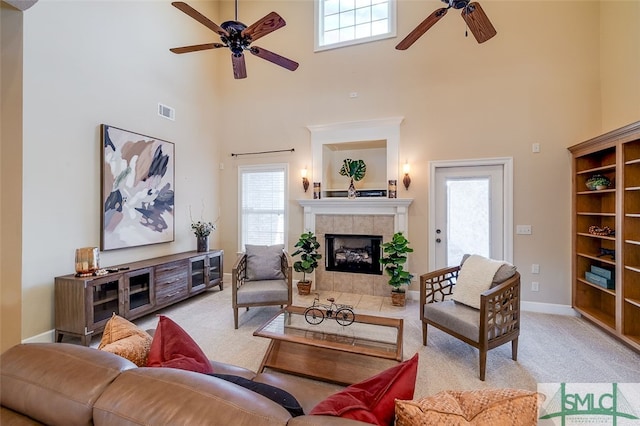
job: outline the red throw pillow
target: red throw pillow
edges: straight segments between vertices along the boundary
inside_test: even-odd
[[[186,331],[173,321],[164,315],[159,315],[159,322],[152,341],[147,364],[148,367],[167,367],[180,369],[203,373],[213,373],[213,370],[207,357],[202,350]]]
[[[392,425],[394,420],[395,404],[396,399],[413,399],[418,363],[418,354],[416,353],[412,358],[382,372],[377,375],[359,383],[351,385],[321,402],[311,410],[310,415],[327,415],[343,417],[379,425]]]

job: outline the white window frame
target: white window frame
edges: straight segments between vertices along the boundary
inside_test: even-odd
[[[314,50],[316,52],[360,44],[396,37],[397,23],[397,0],[388,0],[389,8],[389,32],[384,34],[360,38],[329,44],[321,44],[324,31],[323,6],[323,0],[314,0]]]
[[[288,222],[289,176],[289,168],[287,163],[270,163],[272,164],[250,165],[244,165],[238,166],[238,225],[238,253],[244,252],[243,230],[244,230],[243,196],[243,174],[249,172],[280,171],[284,172],[284,183],[283,218],[284,222],[283,233],[283,241],[286,249],[288,238]]]

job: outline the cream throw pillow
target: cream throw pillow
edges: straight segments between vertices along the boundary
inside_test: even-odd
[[[491,288],[492,282],[497,270],[506,262],[489,259],[478,255],[472,255],[466,259],[459,272],[456,284],[453,288],[452,299],[455,301],[477,309],[480,309],[480,294]]]

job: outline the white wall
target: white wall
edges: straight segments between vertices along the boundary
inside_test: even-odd
[[[106,266],[166,254],[195,249],[196,241],[190,229],[189,206],[193,211],[194,219],[199,219],[204,207],[204,218],[211,221],[218,216],[219,203],[218,176],[219,151],[215,136],[219,109],[214,56],[209,54],[176,55],[168,51],[170,47],[201,43],[211,38],[211,31],[170,5],[169,1],[89,1],[40,1],[24,14],[24,56],[23,287],[23,338],[53,329],[53,277],[74,272],[74,248],[100,245],[100,124],[104,123],[175,143],[175,242],[101,253],[101,265]],[[176,108],[176,122],[170,121],[157,115],[158,101]],[[197,6],[210,16],[216,13],[215,3],[202,3]]]
[[[601,37],[601,68],[602,72],[601,83],[602,109],[603,109],[602,122],[603,133],[623,126],[640,119],[640,1],[601,1],[600,6],[601,19],[600,23]]]
[[[628,106],[638,105],[637,94],[619,89],[639,74],[623,73],[617,82],[612,68],[602,67],[606,82],[602,83],[600,60],[616,42],[602,38],[601,24],[637,38],[638,26],[627,15],[626,1],[605,1],[620,6],[603,13],[598,1],[485,1],[482,5],[499,32],[496,38],[481,45],[464,36],[464,22],[454,10],[405,52],[395,50],[394,45],[442,2],[398,0],[398,38],[342,49],[313,53],[313,1],[307,0],[266,2],[241,0],[239,20],[250,24],[274,9],[286,19],[288,25],[255,43],[301,63],[294,73],[248,54],[246,80],[234,80],[227,50],[177,55],[168,52],[169,47],[217,41],[210,31],[164,1],[40,1],[24,13],[24,42],[22,268],[22,338],[35,336],[53,329],[53,277],[73,272],[74,248],[100,244],[99,126],[100,122],[176,142],[176,242],[101,253],[103,266],[196,248],[189,226],[189,205],[197,217],[203,204],[205,220],[222,215],[211,245],[226,249],[225,268],[230,271],[237,245],[237,167],[242,164],[288,162],[290,173],[290,249],[303,229],[301,209],[295,199],[313,196],[303,191],[298,170],[311,164],[310,134],[305,126],[391,117],[403,117],[399,159],[410,161],[412,182],[408,192],[399,184],[398,197],[415,198],[410,209],[410,240],[415,250],[410,261],[419,274],[427,268],[428,161],[513,156],[515,179],[515,224],[532,224],[532,236],[517,236],[514,242],[515,262],[523,276],[524,301],[570,304],[570,159],[567,147],[617,126],[640,119]],[[234,17],[233,1],[189,3],[218,23]],[[294,147],[294,153],[232,158],[229,153]],[[155,115],[158,101],[177,108],[176,123]],[[638,70],[633,51],[621,57],[620,66]],[[541,264],[541,274],[535,277],[530,274],[531,263]],[[538,294],[529,290],[533,278],[541,283]],[[530,153],[533,142],[541,144],[541,154]],[[626,40],[632,50],[638,45]]]
[[[20,332],[22,320],[21,315],[21,250],[22,244],[21,229],[22,181],[20,177],[22,173],[22,79],[23,20],[22,13],[4,3],[0,3],[0,38],[1,44],[0,79],[0,252],[0,352],[18,342],[21,336]]]
[[[394,50],[395,45],[424,18],[442,4],[438,1],[398,1],[398,38],[317,53],[313,53],[313,1],[260,2],[247,0],[240,2],[248,23],[274,9],[286,20],[288,25],[256,43],[301,63],[294,74],[253,57],[247,60],[249,78],[243,83],[232,82],[230,74],[221,74],[221,80],[228,79],[221,88],[226,105],[221,136],[238,151],[295,147],[295,153],[276,157],[228,158],[231,148],[223,147],[224,182],[236,182],[236,166],[250,162],[288,161],[291,165],[290,248],[303,228],[301,208],[294,199],[312,197],[301,189],[298,169],[311,162],[310,136],[305,126],[402,116],[399,159],[410,161],[412,183],[408,192],[398,184],[398,198],[415,198],[410,208],[408,239],[415,250],[410,261],[417,274],[428,271],[428,173],[430,161],[496,157],[514,157],[514,224],[532,224],[533,236],[515,236],[514,259],[523,277],[523,300],[570,305],[570,158],[567,147],[599,133],[601,119],[599,73],[599,6],[598,2],[490,1],[482,5],[498,32],[495,38],[479,46],[473,37],[464,38],[464,23],[458,11],[451,11],[407,51]],[[223,216],[231,221],[221,236],[225,245],[236,241],[235,183],[223,187]],[[530,275],[532,263],[540,264],[540,275]],[[539,281],[541,291],[532,293],[530,282]],[[540,154],[531,153],[532,142],[541,144]],[[349,92],[358,92],[358,98],[349,98]],[[242,109],[242,117],[232,113]]]

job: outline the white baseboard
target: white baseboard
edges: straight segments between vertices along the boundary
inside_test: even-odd
[[[23,340],[22,343],[53,343],[55,340],[55,330],[53,329],[35,336],[33,336]]]
[[[579,316],[579,314],[569,305],[554,304],[548,303],[535,302],[521,301],[521,309],[524,311],[552,314],[571,316]]]
[[[571,306],[567,305],[525,301],[521,301],[521,310],[525,311],[541,313],[562,315],[569,316],[580,316]],[[419,301],[420,299],[420,295],[419,291],[413,290],[409,290],[407,293],[407,299]]]
[[[420,292],[415,290],[409,290],[407,291],[406,292],[406,298],[409,300],[414,300],[419,301],[420,299]]]

